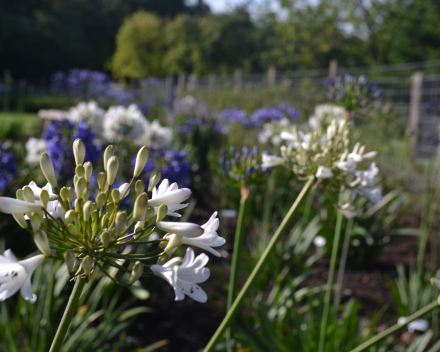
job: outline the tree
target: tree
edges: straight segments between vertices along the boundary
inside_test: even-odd
[[[116,50],[110,64],[111,69],[115,77],[143,78],[150,76],[162,76],[166,73],[163,67],[163,60],[166,51],[164,34],[165,26],[164,21],[154,14],[143,11],[139,11],[125,19],[121,28],[116,37]]]

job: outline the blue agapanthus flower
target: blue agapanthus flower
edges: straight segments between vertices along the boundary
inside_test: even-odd
[[[0,189],[2,190],[6,188],[12,180],[17,170],[16,159],[15,154],[6,151],[0,143]]]
[[[84,142],[86,149],[85,162],[89,161],[93,163],[97,162],[101,158],[102,150],[102,146],[94,143],[96,132],[88,128],[86,123],[83,121],[77,124],[76,124],[66,120],[64,121],[57,121],[51,122],[45,132],[43,137],[47,144],[47,152],[51,158],[54,166],[55,172],[61,176],[67,177],[74,173],[74,164],[75,166],[72,144],[75,139],[79,138]]]

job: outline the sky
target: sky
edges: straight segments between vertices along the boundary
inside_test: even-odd
[[[238,5],[248,3],[252,3],[252,5],[263,5],[270,6],[271,9],[275,10],[279,9],[278,2],[277,0],[221,0],[204,0],[205,3],[209,5],[213,13],[218,13],[225,12],[229,10]]]

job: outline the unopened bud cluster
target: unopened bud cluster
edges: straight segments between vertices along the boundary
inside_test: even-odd
[[[240,187],[251,186],[249,185],[259,183],[265,180],[266,170],[262,169],[261,165],[262,161],[258,146],[254,146],[252,149],[245,147],[237,151],[235,147],[231,147],[228,151],[224,149],[221,153],[221,158],[220,163],[223,174],[230,182]]]
[[[80,277],[89,279],[95,269],[99,269],[112,280],[118,282],[106,271],[110,267],[114,267],[123,272],[129,272],[128,276],[120,282],[131,285],[144,275],[158,275],[168,280],[168,276],[161,274],[183,261],[170,257],[180,244],[194,245],[218,255],[211,247],[224,244],[224,240],[217,235],[218,221],[214,215],[207,224],[200,226],[192,223],[163,221],[166,215],[180,217],[177,211],[188,206],[181,203],[190,197],[191,191],[186,188],[178,188],[177,183],[169,184],[168,179],[161,182],[161,173],[156,169],[152,174],[147,188],[142,180],[137,180],[148,160],[149,152],[148,147],[142,147],[138,152],[131,181],[117,188],[113,187],[120,167],[119,161],[111,145],[106,148],[103,155],[104,171],[97,173],[96,184],[92,185],[93,164],[85,161],[86,149],[82,140],[78,139],[73,142],[73,149],[76,166],[73,181],[73,187],[60,187],[57,182],[55,171],[49,155],[45,153],[41,154],[40,165],[48,184],[42,189],[33,182],[17,191],[17,199],[0,197],[0,211],[12,214],[20,226],[32,234],[37,246],[46,257],[64,260],[70,274],[76,278]],[[120,204],[130,193],[136,195],[132,212],[120,211]],[[180,288],[194,283],[179,283],[176,269],[170,282],[177,292]],[[149,236],[160,230],[165,232],[162,239],[149,240]],[[209,277],[209,269],[199,268],[197,272]],[[196,296],[186,293],[195,299],[204,302],[204,296]],[[91,188],[99,190],[92,198]],[[152,269],[147,273],[143,273],[146,267]],[[194,255],[191,249],[187,255]],[[148,249],[144,254],[143,247]]]

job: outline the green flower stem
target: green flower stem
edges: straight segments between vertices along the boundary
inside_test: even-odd
[[[403,328],[408,324],[416,319],[417,319],[439,306],[439,302],[440,301],[436,300],[431,303],[410,316],[407,319],[404,324],[396,324],[387,329],[375,336],[371,338],[356,348],[350,352],[360,352],[366,350],[370,347],[392,334]]]
[[[325,348],[325,342],[327,330],[328,317],[329,313],[331,297],[333,286],[334,276],[338,250],[339,242],[341,233],[342,221],[343,214],[338,211],[337,214],[337,219],[335,231],[335,235],[333,243],[331,259],[329,271],[325,298],[324,302],[324,306],[323,317],[321,323],[319,342],[319,352],[324,352]]]
[[[338,309],[342,295],[343,281],[348,253],[352,228],[353,226],[354,218],[350,218],[347,223],[344,239],[340,262],[339,267],[337,279],[337,283],[336,294],[334,301],[334,308],[336,312]]]
[[[289,222],[303,197],[307,192],[315,180],[312,176],[307,182],[278,228],[256,265],[234,302],[230,308],[222,322],[203,351],[206,352],[212,352],[215,346],[220,339],[223,333],[229,325],[243,302],[252,285],[269,257],[269,255],[277,242],[287,229]]]
[[[49,352],[57,352],[61,351],[62,345],[69,326],[77,308],[78,301],[82,292],[84,286],[86,282],[86,278],[78,278],[75,283],[73,290],[71,294],[60,324],[58,328],[51,347]]]
[[[245,210],[247,201],[249,194],[249,188],[244,186],[241,190],[241,197],[236,229],[235,236],[233,253],[231,267],[229,286],[228,295],[227,306],[227,310],[229,310],[233,303],[236,293],[238,277],[238,270],[239,262],[243,240],[244,221],[245,215]],[[230,342],[232,337],[231,330],[231,326],[227,331],[227,343],[226,347],[229,352],[231,350],[231,346]]]

